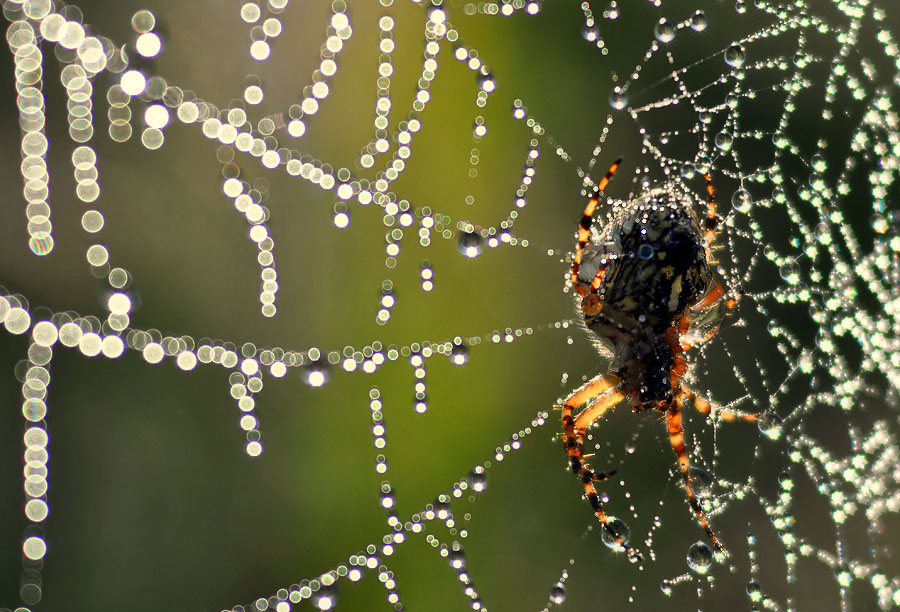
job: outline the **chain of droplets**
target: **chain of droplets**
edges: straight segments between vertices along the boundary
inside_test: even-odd
[[[452,219],[425,206],[416,208],[387,190],[404,170],[414,135],[422,128],[418,116],[431,98],[428,90],[438,67],[436,59],[444,39],[455,45],[453,56],[479,76],[475,107],[484,108],[496,85],[486,65],[479,59],[477,51],[462,44],[437,0],[427,10],[423,67],[407,120],[401,121],[392,137],[397,147],[373,180],[355,179],[349,169],[341,168],[335,173],[330,165],[279,145],[275,132],[284,129],[293,140],[306,134],[309,117],[316,114],[329,92],[329,80],[338,72],[335,59],[353,33],[343,0],[334,0],[319,64],[300,104],[292,105],[287,112],[264,116],[254,127],[244,106],[220,109],[156,75],[147,77],[141,70],[129,69],[124,50],[105,37],[86,37],[79,12],[72,6],[70,21],[41,2],[7,0],[7,18],[23,18],[15,22],[8,39],[23,59],[21,81],[33,80],[41,75],[35,22],[43,39],[54,44],[64,68],[61,75],[69,97],[70,135],[75,142],[87,143],[93,135],[90,110],[92,93],[91,79],[104,70],[122,74],[120,82],[107,90],[110,139],[122,143],[131,138],[132,99],[144,100],[142,144],[152,151],[164,145],[164,128],[170,123],[170,108],[183,123],[199,123],[205,136],[221,143],[216,156],[222,165],[223,191],[250,225],[249,237],[257,246],[261,277],[260,303],[263,316],[275,316],[278,285],[273,241],[266,223],[271,213],[263,204],[268,194],[268,183],[263,178],[251,184],[240,178],[241,168],[235,161],[236,151],[257,157],[264,168],[274,169],[282,164],[288,172],[336,193],[334,224],[341,229],[350,223],[346,201],[354,198],[364,207],[374,201],[384,209],[384,223],[389,229],[386,234],[386,267],[395,268],[405,230],[418,222],[419,244],[429,246],[434,230],[445,239],[453,238]],[[36,182],[27,183],[32,251],[42,255],[52,250],[48,204],[39,198],[46,197],[46,137],[37,133],[23,139],[23,154],[29,158],[23,167]],[[378,67],[375,136],[356,161],[362,170],[373,167],[377,157],[391,150],[389,121],[394,19],[387,14],[379,20],[381,60]],[[287,0],[270,1],[264,15],[256,2],[242,4],[239,17],[251,27],[250,56],[257,61],[266,61],[272,53],[266,39],[280,35],[282,25],[276,15],[286,8]],[[492,249],[502,244],[528,246],[528,242],[510,234],[518,214],[514,208],[498,226],[479,227],[462,220],[457,225],[459,251],[469,257],[480,255],[483,241]],[[515,208],[525,207],[525,192],[533,180],[540,136],[545,138],[563,160],[567,155],[531,116],[526,118],[523,103],[516,99],[512,113],[536,134],[527,153],[523,180],[516,192]],[[95,150],[83,145],[73,153],[78,197],[87,204],[99,197]],[[114,289],[124,289],[133,282],[127,270],[110,267],[108,248],[100,240],[88,248],[87,256],[93,275],[108,279]],[[141,10],[132,18],[136,52],[145,57],[156,57],[162,50],[161,38],[153,32],[157,22],[151,11]],[[23,126],[43,126],[42,97],[38,86],[27,90],[29,103],[23,103]],[[261,104],[265,93],[259,78],[251,75],[244,80],[243,103],[251,107]],[[385,279],[376,322],[386,324],[395,301],[392,280]],[[90,234],[98,234],[106,224],[102,212],[92,209],[84,213],[81,227]],[[131,303],[120,293],[113,328],[120,331],[127,328]],[[473,138],[476,144],[488,133],[483,114],[474,118]],[[423,290],[433,289],[431,265],[423,265]],[[476,175],[480,150],[476,146],[470,153],[470,175]],[[25,111],[41,120],[27,123]],[[526,10],[535,15],[538,5],[532,2]],[[515,3],[503,6],[523,9]]]
[[[449,567],[456,575],[464,594],[470,601],[470,608],[479,612],[487,611],[467,569],[463,541],[470,535],[464,525],[471,519],[470,513],[463,510],[461,522],[454,511],[454,502],[473,504],[487,488],[487,471],[506,458],[508,454],[521,448],[523,440],[545,425],[549,416],[547,412],[539,412],[527,426],[512,435],[508,443],[497,447],[493,460],[487,460],[474,467],[467,476],[454,482],[450,490],[440,494],[430,503],[404,520],[393,513],[395,491],[385,476],[388,470],[386,431],[384,408],[379,389],[372,387],[368,395],[369,405],[373,426],[373,441],[377,453],[375,457],[375,471],[382,479],[379,505],[386,511],[389,530],[381,539],[381,544],[369,543],[363,551],[349,556],[348,560],[316,578],[305,579],[246,605],[238,605],[224,612],[289,612],[294,604],[309,600],[316,609],[327,610],[336,607],[339,601],[338,582],[345,580],[354,583],[363,579],[367,574],[374,573],[387,591],[387,601],[397,610],[404,610],[393,572],[387,562],[397,549],[414,536],[420,537],[447,562]],[[435,531],[440,528],[447,531],[452,539],[448,545]]]
[[[231,342],[196,341],[190,336],[164,336],[156,330],[129,329],[124,340],[116,333],[105,333],[100,319],[71,312],[55,313],[34,323],[26,298],[0,291],[0,321],[8,333],[19,336],[31,331],[27,360],[21,363],[22,411],[24,417],[26,516],[31,523],[23,534],[24,568],[20,592],[24,602],[32,605],[41,599],[40,569],[47,550],[41,527],[49,512],[47,501],[47,389],[50,382],[50,364],[56,344],[77,349],[86,357],[120,358],[126,350],[140,351],[147,364],[158,364],[170,357],[181,371],[191,371],[201,364],[215,363],[229,370],[230,393],[241,411],[240,426],[247,434],[246,454],[257,457],[263,450],[253,396],[263,389],[264,366],[272,377],[283,378],[291,367],[302,368],[304,381],[315,387],[326,383],[330,366],[341,362],[345,372],[356,371],[357,358],[362,359],[361,371],[373,374],[381,364],[408,356],[424,395],[415,405],[417,413],[427,410],[424,394],[424,360],[438,354],[445,355],[456,365],[463,365],[468,359],[468,345],[509,343],[535,333],[535,328],[506,329],[479,336],[436,343],[416,343],[398,348],[392,345],[383,353],[380,341],[359,351],[346,347],[343,363],[337,350],[324,355],[315,347],[302,352],[278,348],[259,350],[251,343],[245,343],[239,349]],[[434,507],[426,507],[422,520],[416,515],[404,524],[389,511],[394,505],[394,491],[388,479],[381,481],[381,506],[388,511],[388,525],[395,531],[383,538],[382,554],[388,556],[406,539],[401,532],[422,533],[422,521],[439,519],[452,529],[454,523],[448,505],[467,491],[478,493],[484,490],[490,461],[485,462],[439,497]],[[354,556],[348,560],[349,566],[361,568],[355,573],[343,566],[315,581],[306,582],[291,592],[301,599],[315,595],[323,606],[335,596],[329,587],[341,576],[358,581],[363,567],[375,568],[369,558]],[[446,546],[431,533],[428,539],[450,563],[474,603],[479,598],[464,568],[464,552],[458,540]],[[381,451],[386,448],[385,427],[380,390],[372,388],[369,394],[375,448]],[[494,462],[501,462],[509,452],[520,449],[522,439],[546,421],[542,412],[530,427],[513,435],[510,442],[495,449]],[[379,577],[388,591],[388,601],[399,602],[391,571],[381,568]],[[375,461],[375,471],[384,477],[388,467],[386,454],[379,451]],[[572,322],[567,320],[536,328],[567,329]],[[288,594],[280,602],[296,596]]]

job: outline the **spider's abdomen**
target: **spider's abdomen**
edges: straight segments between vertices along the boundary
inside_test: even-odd
[[[597,294],[600,300],[600,311],[585,309],[585,324],[613,350],[612,369],[621,372],[626,385],[638,395],[639,404],[649,407],[671,400],[670,373],[675,354],[664,336],[679,317],[700,300],[714,281],[707,262],[702,234],[688,206],[676,201],[666,190],[653,190],[622,207],[600,234],[597,251],[592,252],[592,244],[585,249],[585,262],[594,262],[602,248],[604,272]]]

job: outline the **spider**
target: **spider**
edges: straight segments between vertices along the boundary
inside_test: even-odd
[[[564,442],[571,470],[579,477],[592,510],[604,529],[633,563],[643,558],[615,528],[593,485],[613,475],[592,470],[585,460],[584,436],[587,429],[620,401],[627,399],[634,412],[656,411],[665,415],[670,442],[677,459],[689,505],[717,552],[725,552],[697,498],[689,476],[691,466],[684,440],[681,411],[686,400],[692,399],[695,409],[709,417],[714,406],[680,382],[688,367],[684,354],[692,345],[714,337],[726,313],[737,304],[735,299],[727,299],[722,285],[711,270],[711,252],[719,218],[716,212],[715,192],[710,174],[706,173],[707,210],[702,229],[688,197],[666,188],[652,188],[617,209],[601,232],[592,229],[592,220],[600,198],[621,163],[618,159],[595,188],[581,219],[570,277],[586,326],[613,358],[607,372],[592,379],[568,396],[561,408]],[[757,416],[716,407],[715,414],[724,421],[755,421]],[[584,408],[574,417],[573,412],[583,404]]]

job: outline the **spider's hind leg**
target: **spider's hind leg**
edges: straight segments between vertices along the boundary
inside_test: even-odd
[[[595,471],[587,464],[583,446],[585,431],[608,410],[625,398],[625,393],[618,388],[622,378],[614,374],[606,374],[595,378],[571,394],[566,400],[562,408],[562,422],[564,427],[565,445],[571,471],[579,477],[594,514],[608,534],[615,540],[631,561],[638,561],[643,558],[637,550],[627,545],[626,541],[612,528],[610,516],[606,514],[593,482],[608,479],[614,472],[600,473]],[[577,416],[573,416],[574,409],[583,404],[588,404]]]
[[[717,552],[725,552],[724,548],[710,525],[690,482],[689,475],[690,463],[685,444],[682,423],[682,409],[684,390],[679,390],[675,401],[667,411],[667,426],[671,445],[676,455],[678,465],[681,471],[683,482],[690,506]]]

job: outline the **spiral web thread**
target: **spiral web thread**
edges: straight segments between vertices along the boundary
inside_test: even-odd
[[[803,609],[794,589],[808,564],[829,570],[843,610],[860,601],[886,609],[900,604],[900,576],[887,526],[900,509],[896,401],[900,372],[898,265],[900,215],[896,205],[900,149],[896,104],[900,75],[900,50],[890,29],[891,7],[873,2],[736,2],[725,11],[652,2],[638,8],[581,4],[582,37],[613,76],[607,119],[590,159],[580,165],[518,98],[512,100],[512,121],[529,133],[527,148],[516,152],[525,169],[503,220],[466,221],[409,201],[393,190],[429,129],[426,112],[444,64],[455,61],[475,76],[469,175],[478,176],[479,144],[491,134],[485,111],[499,87],[478,50],[465,44],[466,25],[490,19],[543,19],[541,2],[395,3],[420,6],[423,60],[413,88],[392,78],[399,48],[393,1],[380,1],[374,132],[352,161],[322,160],[303,153],[303,138],[328,102],[329,84],[341,78],[340,57],[354,33],[353,8],[335,0],[324,33],[319,62],[300,100],[284,110],[268,106],[264,81],[251,75],[243,81],[242,99],[223,109],[134,61],[164,53],[154,13],[142,10],[132,18],[133,39],[128,42],[90,33],[77,6],[40,0],[6,2],[7,42],[15,62],[28,248],[39,258],[54,252],[49,186],[46,82],[58,74],[65,91],[75,197],[88,206],[80,222],[89,240],[86,256],[92,275],[106,284],[107,312],[100,316],[33,308],[22,294],[0,296],[0,320],[9,334],[29,337],[27,359],[21,369],[26,500],[20,597],[26,607],[40,604],[48,545],[42,527],[48,516],[50,373],[54,352],[68,349],[113,360],[136,350],[149,365],[170,361],[186,373],[213,363],[225,369],[250,458],[262,454],[264,431],[254,408],[265,381],[297,370],[306,384],[322,387],[338,372],[373,375],[396,360],[411,364],[417,413],[451,408],[428,404],[425,379],[429,361],[440,354],[459,366],[484,344],[508,344],[537,332],[558,333],[572,326],[569,320],[455,338],[395,345],[377,341],[336,349],[267,347],[133,327],[130,318],[140,280],[116,262],[102,239],[105,222],[94,141],[139,142],[163,156],[167,126],[178,120],[211,141],[222,170],[221,190],[246,220],[260,269],[260,315],[275,318],[279,283],[271,228],[279,216],[267,207],[268,183],[244,179],[242,165],[283,173],[335,195],[333,224],[345,229],[352,214],[381,214],[386,229],[384,259],[390,277],[409,242],[426,249],[439,239],[456,241],[460,254],[471,259],[498,249],[530,246],[515,230],[516,220],[541,202],[527,198],[541,156],[575,167],[586,195],[599,169],[627,142],[642,148],[617,197],[634,197],[654,184],[667,183],[680,193],[703,194],[702,173],[713,174],[724,224],[718,239],[719,272],[732,295],[741,292],[739,309],[714,342],[701,346],[688,382],[720,405],[762,415],[750,439],[749,457],[766,463],[767,472],[736,467],[720,439],[733,425],[715,423],[698,433],[693,463],[712,466],[694,471],[709,517],[723,522],[751,506],[769,522],[749,521],[746,542],[718,560],[701,540],[684,554],[657,543],[663,522],[657,520],[645,536],[651,559],[634,571],[652,574],[655,560],[678,558],[684,572],[660,576],[661,593],[669,596],[694,584],[698,599],[714,604],[730,574],[745,577],[746,596],[759,610]],[[386,529],[341,563],[233,609],[287,611],[310,602],[317,610],[339,606],[338,591],[374,575],[394,609],[405,607],[390,558],[411,539],[421,538],[448,562],[473,610],[488,609],[465,562],[466,518],[486,486],[486,474],[537,430],[558,428],[554,415],[544,409],[466,475],[445,487],[435,500],[405,518],[394,513],[394,489],[387,478],[385,405],[378,385],[371,386],[368,399]],[[249,54],[257,62],[276,60],[288,0],[235,7],[250,32]],[[647,31],[647,51],[630,67],[615,48],[638,26]],[[383,280],[374,322],[388,325],[396,300],[391,277]],[[802,529],[808,509],[827,510],[824,541]],[[545,609],[565,603],[572,578],[567,568],[551,590]],[[711,47],[702,33],[722,27],[718,17],[731,23],[728,44]],[[419,270],[423,292],[437,283],[431,262],[423,260]],[[831,445],[819,431],[825,421],[845,436],[846,445]],[[408,104],[405,120],[391,124],[391,107]],[[627,466],[631,449],[610,455]],[[107,117],[95,111],[105,96]],[[729,364],[724,378],[716,361]]]

